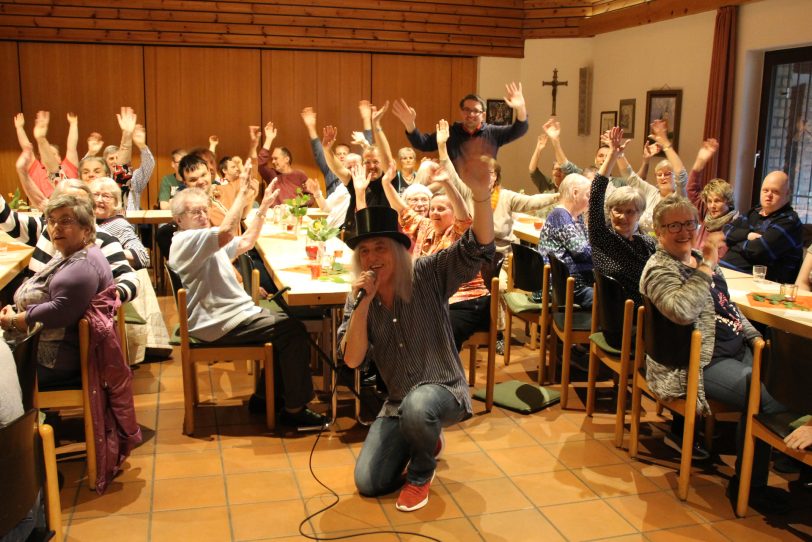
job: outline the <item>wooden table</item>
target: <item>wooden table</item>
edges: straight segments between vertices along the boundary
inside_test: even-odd
[[[808,312],[793,309],[752,306],[747,294],[754,292],[773,294],[778,294],[780,285],[770,281],[755,282],[751,275],[729,269],[723,268],[723,273],[727,282],[731,298],[749,320],[754,321],[801,336],[812,339],[812,311]],[[798,291],[799,296],[812,296],[812,293]]]
[[[331,312],[331,356],[335,363],[337,359],[335,339],[340,312],[351,289],[351,278],[349,273],[332,276],[337,282],[328,278],[312,279],[305,249],[306,237],[304,227],[297,237],[293,232],[283,232],[279,225],[265,223],[255,246],[262,257],[273,281],[278,289],[290,288],[281,296],[289,306],[308,306],[329,308]],[[338,260],[346,269],[350,269],[352,252],[339,238],[333,238],[326,243],[326,253],[332,255],[337,249],[343,253]],[[332,412],[334,421],[337,409],[337,395],[332,392]],[[360,423],[360,400],[357,394],[355,400],[356,417]],[[360,393],[359,371],[355,370],[355,391]],[[335,389],[337,375],[334,370],[331,375],[331,391]]]
[[[126,210],[126,217],[128,221],[134,224],[164,224],[172,221],[172,215],[171,210],[158,210],[151,209],[147,210]]]
[[[0,290],[7,285],[21,272],[26,268],[33,252],[34,248],[27,245],[16,243],[9,243],[0,241],[0,245],[6,247],[6,252],[0,252]]]
[[[513,233],[518,239],[535,247],[537,246],[539,242],[540,228],[536,229],[534,224],[539,222],[543,223],[543,219],[523,213],[513,213]]]

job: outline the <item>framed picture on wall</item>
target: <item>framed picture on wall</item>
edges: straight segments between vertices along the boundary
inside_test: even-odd
[[[617,125],[618,111],[602,111],[600,115],[600,119],[599,140],[598,144],[600,145],[600,137],[608,130],[612,128]]]
[[[647,131],[651,123],[658,119],[666,120],[667,126],[668,137],[676,151],[678,148],[679,133],[681,112],[682,89],[668,89],[666,90],[651,90],[647,92],[646,117],[646,123],[644,127]]]
[[[618,126],[623,129],[624,138],[634,138],[636,99],[624,99],[619,101],[619,122]]]
[[[509,106],[505,100],[499,99],[487,99],[487,110],[486,121],[488,124],[499,125],[510,125],[513,121],[513,109]]]

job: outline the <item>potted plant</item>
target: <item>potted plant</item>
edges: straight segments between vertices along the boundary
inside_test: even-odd
[[[325,246],[327,241],[338,235],[339,229],[329,226],[325,218],[315,219],[307,228],[307,240],[306,249],[309,259],[313,260],[318,258],[325,253]]]
[[[302,218],[307,214],[307,206],[311,197],[309,194],[304,194],[300,188],[297,188],[295,197],[286,199],[284,201],[288,208],[294,224],[289,224],[288,229],[293,229],[294,235],[298,238],[302,222]]]

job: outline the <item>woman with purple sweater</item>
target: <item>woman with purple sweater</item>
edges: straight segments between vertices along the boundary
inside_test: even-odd
[[[48,232],[59,255],[55,257],[41,270],[21,285],[14,295],[14,306],[6,305],[0,312],[0,325],[7,335],[18,333],[24,336],[28,328],[38,322],[44,325],[38,348],[38,379],[41,387],[47,387],[76,380],[80,375],[79,363],[78,322],[84,315],[94,297],[113,283],[109,262],[95,243],[95,217],[92,203],[88,199],[66,194],[62,194],[50,200],[45,210]]]

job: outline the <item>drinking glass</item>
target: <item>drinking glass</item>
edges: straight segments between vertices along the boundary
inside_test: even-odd
[[[797,296],[798,286],[795,284],[781,284],[780,289],[780,294],[785,301],[794,302]]]
[[[761,265],[753,266],[752,275],[755,282],[760,283],[765,281],[767,272],[767,266]]]

